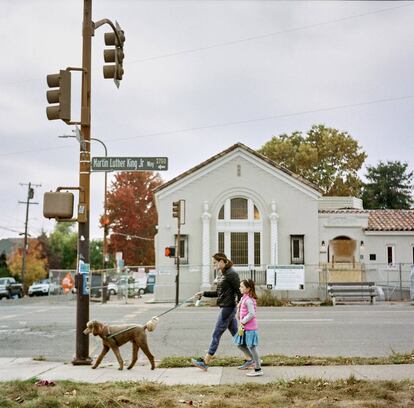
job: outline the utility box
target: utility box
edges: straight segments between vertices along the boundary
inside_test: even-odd
[[[63,219],[71,219],[73,216],[74,201],[74,197],[73,193],[67,192],[45,192],[43,200],[43,213],[44,217],[48,218]]]

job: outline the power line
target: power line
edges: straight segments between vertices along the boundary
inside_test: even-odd
[[[154,238],[148,238],[135,235],[131,234],[120,233],[116,232],[112,232],[111,235],[116,235],[125,236],[127,240],[129,240],[133,238],[136,239],[138,239],[150,241],[154,241]]]
[[[109,139],[108,141],[119,141],[139,138],[150,137],[179,133],[209,129],[214,128],[225,127],[268,120],[292,117],[306,114],[324,112],[342,109],[368,105],[389,102],[404,100],[414,98],[414,94],[400,97],[382,99],[371,101],[349,104],[340,105],[331,107],[308,110],[291,113],[274,115],[251,119],[229,122],[196,127],[186,128],[175,130],[147,134],[113,139]]]
[[[297,27],[287,29],[265,34],[257,35],[240,39],[233,40],[205,46],[191,49],[167,53],[156,56],[148,57],[127,61],[128,65],[132,64],[160,59],[169,58],[175,56],[209,50],[211,49],[218,48],[261,39],[274,37],[279,35],[306,30],[323,26],[337,23],[353,19],[377,14],[407,7],[413,6],[414,3],[412,3],[402,5],[353,15],[340,18],[333,20]],[[25,79],[3,83],[2,86],[13,85],[41,80],[42,78],[34,78],[32,79]]]
[[[277,31],[270,33],[248,37],[241,39],[233,40],[191,49],[168,53],[156,56],[143,58],[128,62],[128,64],[133,64],[139,62],[144,62],[159,59],[167,58],[180,55],[204,51],[216,48],[228,46],[250,41],[273,37],[283,34],[306,30],[323,26],[337,23],[353,19],[390,11],[397,9],[413,6],[414,3],[377,10],[344,17],[333,20],[297,27]]]
[[[414,95],[407,95],[398,97],[386,98],[350,104],[346,104],[328,107],[282,114],[272,115],[256,118],[207,125],[173,130],[149,133],[141,135],[109,139],[105,142],[115,142],[119,141],[144,138],[168,135],[178,133],[182,133],[216,128],[233,126],[237,125],[257,122],[275,119],[279,119],[297,116],[314,113],[327,112],[336,110],[345,109],[376,104],[408,100],[414,98]],[[31,150],[0,154],[0,157],[3,157],[15,155],[57,149],[59,148],[45,148],[43,149]]]

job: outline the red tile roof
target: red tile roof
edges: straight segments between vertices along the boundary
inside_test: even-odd
[[[369,213],[368,226],[367,231],[414,231],[414,210],[371,210]]]
[[[324,210],[319,210],[319,213],[326,214],[326,213],[343,214],[368,214],[368,227],[364,230],[369,231],[414,231],[414,210],[370,210],[348,209],[333,209],[331,210],[328,209]]]

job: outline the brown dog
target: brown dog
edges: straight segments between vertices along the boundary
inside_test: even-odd
[[[119,347],[128,342],[132,342],[132,359],[130,365],[126,368],[130,369],[134,366],[137,360],[139,347],[141,348],[150,361],[152,371],[155,367],[154,357],[151,353],[148,347],[147,340],[146,329],[153,330],[153,328],[147,326],[149,322],[145,326],[137,325],[124,325],[110,326],[98,321],[94,320],[88,322],[86,328],[83,333],[87,335],[92,334],[101,337],[103,344],[103,348],[95,363],[92,367],[94,369],[98,367],[104,357],[111,348],[119,363],[119,370],[123,370],[123,361],[119,349]]]

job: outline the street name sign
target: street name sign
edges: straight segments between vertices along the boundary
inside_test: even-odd
[[[94,172],[102,171],[164,171],[168,170],[168,157],[92,157],[91,168]]]

